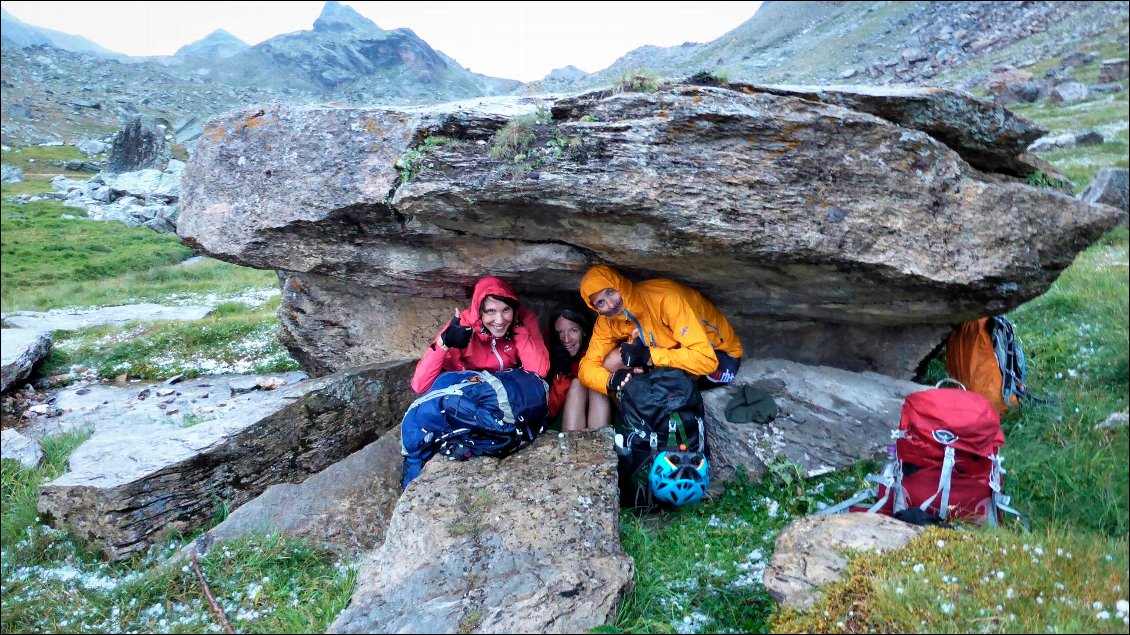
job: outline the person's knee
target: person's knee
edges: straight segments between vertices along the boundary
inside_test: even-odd
[[[587,390],[581,383],[578,378],[572,378],[567,394],[570,396],[577,395],[583,395],[585,390]]]

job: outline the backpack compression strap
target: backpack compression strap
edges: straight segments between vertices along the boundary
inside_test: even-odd
[[[924,513],[940,494],[941,498],[938,507],[938,516],[945,521],[947,515],[949,498],[951,490],[952,474],[955,461],[954,451],[951,445],[946,447],[937,491],[931,496],[918,506]]]
[[[998,526],[997,511],[1008,513],[1018,517],[1027,529],[1028,523],[1026,517],[1009,505],[1011,498],[1003,493],[1001,484],[1002,476],[1005,472],[1002,465],[1003,458],[998,452],[989,456],[991,463],[991,468],[989,480],[989,485],[992,491],[992,502],[988,521],[991,526]]]

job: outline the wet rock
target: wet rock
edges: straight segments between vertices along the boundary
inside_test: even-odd
[[[27,328],[5,316],[3,321],[22,328],[4,328],[0,337],[0,383],[0,393],[7,392],[29,376],[36,364],[49,352],[51,345],[51,335],[43,329]]]
[[[120,131],[115,135],[105,169],[109,173],[125,173],[147,169],[164,170],[171,156],[171,152],[167,146],[165,139],[165,129],[154,118],[143,115],[136,115],[130,119]]]
[[[398,424],[413,395],[402,387],[407,385],[415,363],[404,362],[366,367],[315,380],[293,384],[189,427],[134,420],[96,429],[92,437],[71,454],[68,473],[40,487],[39,511],[53,526],[64,526],[113,561],[142,550],[171,531],[189,532],[208,523],[218,499],[236,509],[275,483],[301,481],[351,454]]]
[[[1068,103],[1080,101],[1086,99],[1089,94],[1087,86],[1079,82],[1072,81],[1059,84],[1052,89],[1049,96],[1049,101],[1056,103]]]
[[[1120,211],[1120,224],[1126,225],[1130,219],[1130,171],[1126,168],[1102,168],[1096,176],[1080,195],[1080,199],[1089,203],[1108,205]]]
[[[45,457],[43,450],[38,440],[28,437],[13,429],[9,428],[3,430],[0,434],[0,459],[9,459],[19,462],[21,466],[27,469],[34,469],[42,463]]]
[[[621,598],[631,584],[633,564],[620,545],[616,460],[609,428],[588,434],[544,435],[531,446],[503,460],[481,458],[458,463],[434,458],[400,498],[382,546],[368,555],[357,575],[357,585],[349,605],[327,630],[332,633],[401,632],[440,633],[552,633],[586,632],[594,627],[614,623]]]
[[[954,322],[1007,311],[1044,292],[1079,251],[1116,223],[1115,216],[1053,190],[1032,188],[1018,176],[1033,173],[1024,148],[1044,132],[998,107],[934,88],[875,97],[864,91],[814,90],[839,105],[769,87],[671,85],[652,93],[599,93],[547,101],[550,116],[530,125],[537,138],[525,164],[489,155],[489,142],[511,119],[536,113],[539,105],[525,100],[481,100],[426,109],[255,108],[211,121],[185,174],[179,232],[186,242],[224,260],[281,271],[283,340],[302,365],[315,374],[389,355],[418,354],[485,270],[505,278],[530,302],[574,293],[579,275],[594,262],[612,262],[633,278],[672,277],[701,290],[731,318],[751,357],[777,357],[908,377]],[[575,139],[575,148],[558,156],[546,143],[554,138]],[[427,146],[426,158],[406,168],[409,151]],[[382,307],[381,299],[404,296],[401,307]],[[453,142],[424,144],[440,135]]]
[[[1087,131],[1085,132],[1070,132],[1052,136],[1042,137],[1031,144],[1028,149],[1029,152],[1045,152],[1058,149],[1066,149],[1081,146],[1101,144],[1104,140],[1102,134],[1095,131]]]
[[[884,551],[901,548],[923,531],[922,527],[906,523],[884,515],[860,513],[850,513],[838,515],[811,516],[798,519],[784,529],[778,537],[770,563],[764,573],[764,584],[770,595],[784,608],[804,610],[809,608],[823,596],[821,587],[839,580],[848,564],[846,552]]]
[[[1130,60],[1124,59],[1103,60],[1097,80],[1101,83],[1115,83],[1130,76]]]
[[[70,330],[100,325],[123,325],[135,321],[199,320],[209,314],[213,308],[206,306],[165,306],[147,303],[141,304],[95,308],[57,309],[46,312],[20,311],[2,315],[5,322],[22,329],[33,329],[45,331]]]
[[[2,164],[0,167],[0,182],[7,183],[20,183],[23,179],[23,170],[17,166],[6,164]]]
[[[848,467],[861,459],[882,459],[892,430],[897,429],[903,400],[909,394],[927,387],[875,373],[857,373],[835,368],[808,366],[783,360],[746,360],[732,383],[724,388],[717,388],[703,392],[712,463],[720,479],[731,476],[735,467],[742,467],[754,478],[760,477],[770,465],[787,460],[801,467],[810,476]],[[753,386],[770,394],[780,410],[778,416],[768,424],[734,423],[725,419],[726,406],[742,386]]]
[[[325,547],[349,556],[355,556],[378,547],[383,541],[396,503],[401,493],[399,484],[402,460],[398,429],[393,429],[357,452],[299,483],[282,483],[271,486],[259,496],[233,512],[224,520],[178,554],[178,561],[194,549],[200,558],[215,544],[238,539],[252,533],[278,533]]]

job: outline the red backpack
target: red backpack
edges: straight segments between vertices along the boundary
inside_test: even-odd
[[[821,510],[821,514],[855,511],[885,514],[910,520],[940,522],[959,519],[995,526],[999,525],[1002,512],[1022,516],[1009,505],[1009,497],[1002,493],[1001,480],[1004,473],[1000,451],[1005,442],[999,414],[990,401],[976,392],[936,387],[911,394],[904,401],[898,430],[893,432],[894,446],[888,446],[889,460],[881,474],[866,477],[877,486],[861,492],[846,502]],[[869,499],[876,500],[870,506],[860,505]]]

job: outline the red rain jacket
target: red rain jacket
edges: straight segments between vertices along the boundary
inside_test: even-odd
[[[427,392],[440,373],[448,371],[477,370],[501,370],[519,366],[544,378],[549,368],[549,355],[538,325],[538,319],[533,311],[520,305],[516,312],[509,336],[495,338],[483,325],[480,314],[481,303],[489,295],[517,300],[517,296],[508,284],[499,278],[488,276],[479,280],[474,289],[471,305],[460,314],[460,324],[473,326],[473,334],[469,345],[463,349],[452,348],[446,351],[433,340],[418,363],[411,384],[414,391],[419,394]],[[447,328],[446,322],[440,332]]]

